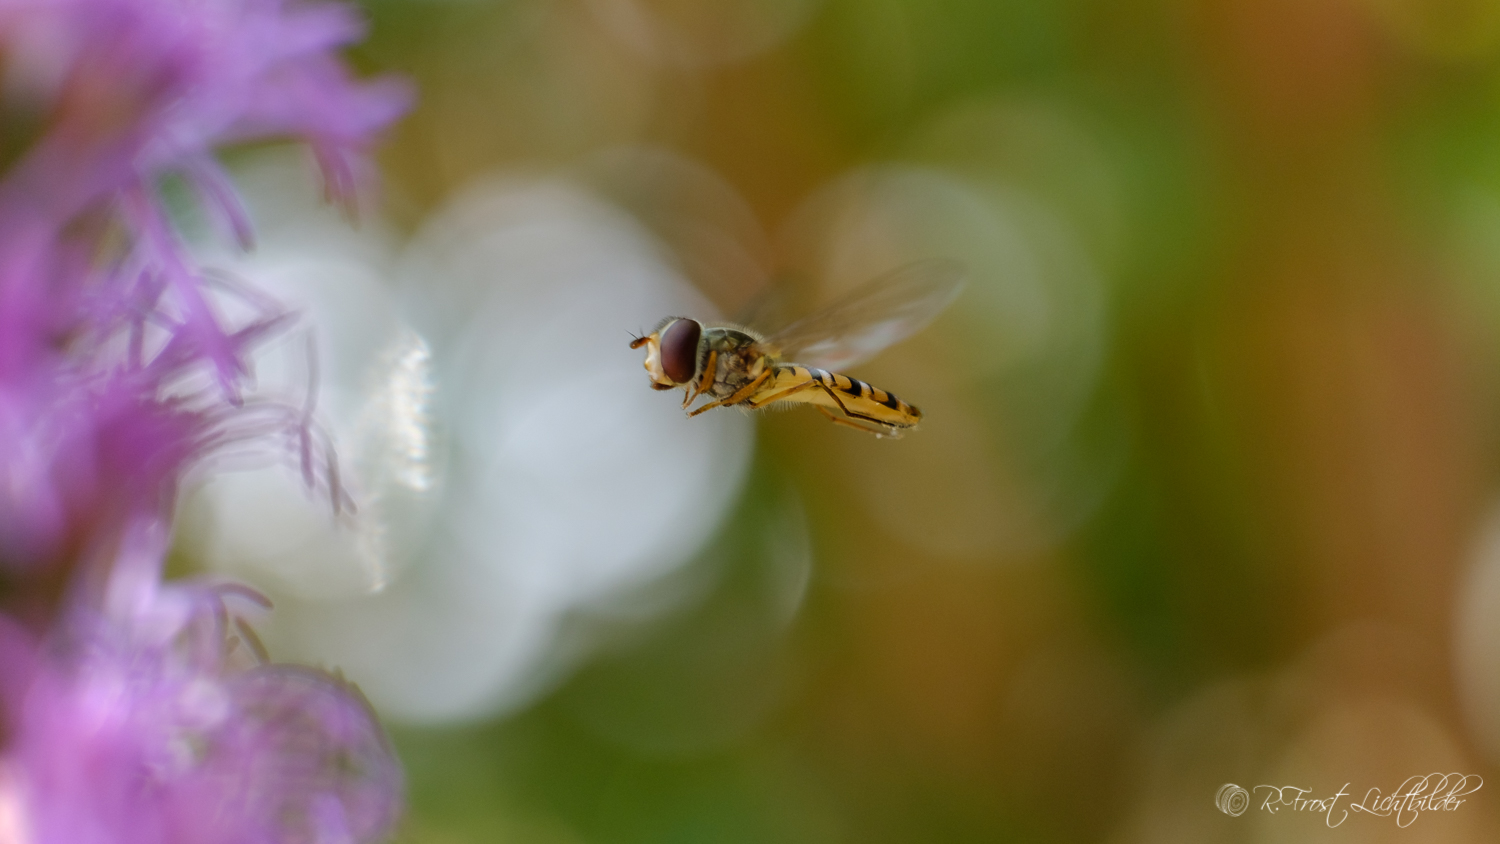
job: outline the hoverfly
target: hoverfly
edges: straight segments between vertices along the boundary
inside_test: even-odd
[[[810,403],[834,422],[883,437],[898,438],[921,421],[921,410],[885,391],[836,371],[864,360],[921,329],[953,301],[963,286],[964,272],[956,262],[934,259],[913,263],[884,274],[823,309],[768,336],[734,324],[705,324],[687,317],[666,317],[651,334],[634,339],[630,348],[646,347],[645,367],[656,390],[685,389],[684,409],[704,393],[713,399],[689,412],[690,417],[723,405],[759,409],[777,402]]]

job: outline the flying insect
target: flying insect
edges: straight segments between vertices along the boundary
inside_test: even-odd
[[[942,259],[930,259],[903,266],[878,277],[822,309],[769,335],[749,327],[725,323],[706,324],[688,317],[668,316],[650,333],[631,342],[631,349],[646,347],[645,367],[656,390],[685,389],[684,409],[702,395],[712,399],[687,413],[692,417],[717,407],[737,406],[754,410],[776,403],[809,403],[834,422],[885,438],[898,438],[919,425],[922,411],[890,393],[840,372],[918,331],[952,303],[963,287],[965,274],[960,264]]]

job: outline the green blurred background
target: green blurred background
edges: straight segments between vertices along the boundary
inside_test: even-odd
[[[761,417],[750,478],[694,566],[709,586],[650,620],[603,621],[609,644],[535,703],[499,718],[457,726],[393,726],[411,781],[404,842],[818,842],[1493,841],[1498,825],[1488,787],[1456,812],[1422,816],[1411,828],[1364,816],[1329,831],[1320,817],[1218,813],[1213,796],[1222,783],[1303,785],[1323,797],[1350,781],[1358,792],[1435,770],[1490,774],[1500,753],[1500,546],[1486,526],[1495,503],[1500,345],[1500,1],[1453,0],[372,0],[372,37],[354,53],[362,68],[411,76],[422,99],[381,152],[387,213],[407,232],[476,179],[493,172],[584,173],[612,149],[659,149],[699,163],[731,186],[769,236],[757,260],[768,270],[813,278],[840,214],[891,216],[928,250],[976,263],[979,297],[856,373],[924,407],[924,429],[899,442],[875,442],[802,411]],[[774,601],[785,507],[802,513],[813,557],[805,598],[785,620]],[[751,295],[748,282],[685,256],[681,266],[728,312]],[[652,226],[652,183],[588,182]]]

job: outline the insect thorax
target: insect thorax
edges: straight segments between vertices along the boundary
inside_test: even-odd
[[[700,353],[700,369],[707,364],[710,354],[716,352],[714,380],[709,390],[716,398],[724,398],[733,394],[760,374],[764,368],[773,364],[759,338],[744,330],[725,327],[705,328]]]

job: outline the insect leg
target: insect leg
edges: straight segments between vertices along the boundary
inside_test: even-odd
[[[717,350],[711,350],[704,368],[704,374],[700,382],[689,384],[685,387],[685,398],[682,406],[685,410],[691,402],[710,388],[716,374]]]
[[[711,402],[700,407],[689,413],[690,418],[715,407],[733,405],[745,400],[771,376],[773,370],[768,368],[761,374],[741,388],[728,398]]]
[[[877,428],[858,423],[850,419],[837,416],[825,407],[815,406],[817,410],[827,417],[831,422],[872,434],[879,438],[887,438],[898,439],[901,435],[901,431],[882,425]]]
[[[825,384],[818,382],[818,386],[835,402],[846,417],[868,421],[879,427],[879,431],[870,430],[871,434],[876,432],[878,436],[889,436],[893,438],[899,437],[900,433],[897,427],[870,416],[852,411],[847,407],[834,390]]]
[[[759,409],[776,401],[781,400],[811,387],[817,386],[815,381],[807,380],[791,387],[780,391],[760,400],[753,400],[749,402],[750,409]]]
[[[704,372],[697,391],[700,394],[709,390],[713,384],[716,376],[717,368],[716,366],[718,353],[716,349],[710,351],[710,352],[704,367]]]
[[[725,406],[735,405],[746,400],[758,390],[774,373],[773,369],[767,368],[762,373],[723,402]]]

